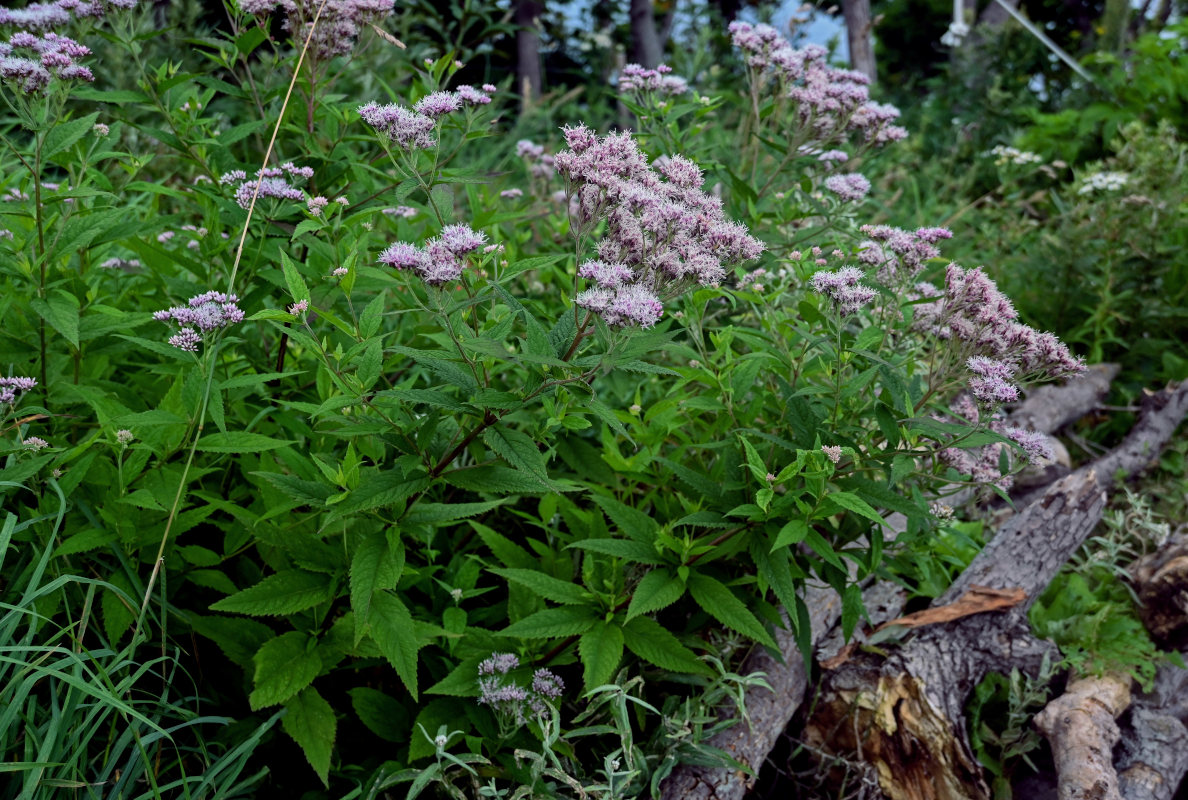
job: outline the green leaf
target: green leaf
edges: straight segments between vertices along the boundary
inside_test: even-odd
[[[583,605],[590,602],[591,597],[583,588],[573,583],[556,578],[535,570],[512,568],[491,568],[489,572],[524,586],[537,595],[547,600],[567,605]]]
[[[419,647],[411,614],[399,598],[387,592],[381,592],[372,597],[371,636],[379,647],[380,651],[393,667],[415,701],[418,697],[417,682],[417,654]]]
[[[793,519],[786,523],[779,532],[771,548],[771,552],[793,545],[798,544],[805,539],[809,531],[809,526],[804,520],[798,519]]]
[[[294,301],[309,301],[311,298],[309,290],[297,268],[286,253],[282,250],[280,254],[281,258],[283,275],[290,294]]]
[[[622,558],[638,563],[661,566],[665,562],[658,556],[654,547],[630,540],[601,538],[599,539],[589,539],[575,542],[567,547],[588,550]]]
[[[412,507],[403,520],[408,524],[423,524],[430,523],[435,524],[451,522],[485,513],[505,503],[508,499],[500,499],[492,501],[467,503],[419,503]]]
[[[211,610],[245,614],[253,616],[276,616],[296,613],[332,599],[329,576],[296,570],[287,570],[268,576],[255,585],[219,601],[211,606]]]
[[[547,467],[535,441],[522,432],[498,424],[487,429],[484,433],[483,438],[486,445],[515,468],[529,473],[543,480],[548,480]]]
[[[244,454],[276,449],[294,444],[295,440],[282,440],[255,433],[245,432],[214,433],[203,437],[197,442],[196,449],[201,452],[214,452]]]
[[[591,498],[607,515],[618,527],[621,531],[634,541],[650,546],[654,542],[660,526],[650,515],[626,505],[612,498],[600,495],[592,494]]]
[[[491,464],[450,470],[442,474],[441,479],[447,483],[467,490],[485,494],[538,494],[557,490],[556,484],[549,484],[534,474],[518,470],[499,464]]]
[[[305,480],[292,475],[270,472],[255,471],[248,474],[262,478],[289,497],[306,505],[320,508],[334,492],[334,488],[318,482]]]
[[[47,133],[42,150],[42,158],[47,160],[72,146],[84,136],[92,130],[100,114],[96,112],[77,119],[56,124]]]
[[[777,646],[774,640],[755,616],[725,585],[715,579],[701,573],[694,573],[689,576],[688,585],[690,593],[700,606],[713,617],[732,629],[754,640],[771,647]]]
[[[383,349],[380,340],[374,339],[367,343],[359,360],[356,376],[364,389],[369,389],[379,378],[381,373],[383,357]]]
[[[290,631],[263,644],[253,659],[255,667],[253,682],[255,687],[249,697],[250,709],[256,710],[285,702],[309,685],[320,672],[322,664],[317,652],[311,648],[314,640],[306,634],[296,631]]]
[[[328,788],[328,776],[337,723],[333,710],[327,701],[312,686],[306,688],[296,697],[284,704],[288,712],[282,720],[282,727],[301,747],[309,763],[324,785]]]
[[[375,335],[381,324],[384,305],[384,294],[379,294],[365,307],[359,317],[359,331],[361,336],[366,339]]]
[[[352,491],[347,499],[335,506],[335,518],[340,518],[352,513],[380,508],[393,506],[405,500],[428,486],[428,481],[422,477],[405,478],[397,469],[388,469],[380,471],[370,471],[362,477],[358,486]]]
[[[626,613],[626,618],[630,620],[642,614],[654,612],[667,607],[681,598],[685,592],[684,583],[667,569],[656,569],[647,573],[635,588]]]
[[[809,526],[806,533],[805,542],[809,548],[827,562],[840,570],[845,570],[845,566],[830,543],[814,528]]]
[[[584,669],[584,682],[587,690],[608,683],[611,679],[621,660],[624,644],[624,637],[622,629],[617,624],[601,621],[580,637],[579,644],[579,653]]]
[[[649,617],[641,616],[628,621],[623,629],[624,643],[628,649],[640,658],[663,669],[680,673],[709,674],[710,670],[696,655],[693,651],[684,646],[673,634]]]
[[[857,584],[852,583],[847,585],[842,596],[842,613],[841,618],[844,641],[849,642],[854,629],[864,610],[861,589]]]
[[[359,543],[352,558],[349,578],[351,607],[355,614],[356,627],[355,642],[359,642],[369,623],[373,595],[382,590],[395,588],[399,581],[405,565],[405,548],[398,540],[393,548],[385,531],[374,531]]]
[[[853,512],[880,524],[884,524],[884,520],[870,505],[853,493],[847,492],[835,492],[828,495],[825,499],[826,507],[831,504],[841,509]]]
[[[581,634],[590,629],[598,619],[596,612],[591,608],[584,606],[567,606],[539,611],[511,624],[498,635],[526,639],[549,638]]]
[[[406,708],[393,698],[377,690],[366,687],[357,687],[349,690],[354,711],[366,727],[378,737],[392,743],[400,743],[408,740],[410,735],[410,719]]]
[[[29,303],[36,313],[55,330],[68,340],[73,347],[77,350],[79,346],[79,308],[76,300],[65,292],[55,291],[48,299],[30,298]]]

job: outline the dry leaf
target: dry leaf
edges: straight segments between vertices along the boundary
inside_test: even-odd
[[[386,31],[374,24],[369,23],[375,32],[382,38],[401,49],[406,49],[406,45],[401,41]]]
[[[970,589],[954,602],[943,606],[927,609],[883,623],[875,631],[894,625],[906,627],[913,627],[953,621],[970,615],[1014,607],[1022,602],[1026,595],[1022,588],[999,590],[973,584]]]

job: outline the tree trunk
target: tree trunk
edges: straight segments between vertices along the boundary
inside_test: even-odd
[[[543,11],[543,2],[539,0],[516,0],[514,10],[514,23],[517,28],[516,40],[517,46],[517,87],[522,99],[523,106],[527,108],[541,96],[543,89],[543,80],[540,53],[539,17]]]
[[[635,63],[649,69],[654,69],[661,63],[663,56],[660,40],[655,21],[653,0],[631,0],[629,13],[632,41],[632,57]]]
[[[872,26],[870,0],[842,0],[843,13],[846,26],[851,65],[853,69],[866,75],[873,83],[876,78],[876,67],[871,32]]]

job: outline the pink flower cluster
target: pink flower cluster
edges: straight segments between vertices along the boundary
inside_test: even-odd
[[[965,354],[967,366],[972,374],[970,390],[979,401],[988,406],[1018,399],[1018,382],[1041,377],[1058,378],[1078,374],[1086,368],[1054,334],[1039,332],[1017,320],[1017,313],[1011,303],[981,269],[966,269],[951,263],[946,270],[944,292],[927,283],[916,284],[914,298],[935,298],[915,305],[913,329],[926,332],[948,342]]]
[[[1006,490],[1013,486],[1012,476],[1001,474],[1000,465],[1005,444],[996,443],[978,448],[947,448],[938,453],[941,461],[978,483],[993,483]],[[1040,465],[1053,459],[1054,453],[1049,438],[1044,434],[1007,425],[1000,412],[992,412],[986,427],[1012,440],[1021,448],[1028,463]],[[951,403],[950,408],[955,416],[975,425],[979,423],[983,414],[978,405],[968,393],[962,393]]]
[[[170,345],[185,351],[196,352],[202,341],[202,335],[241,322],[244,318],[244,313],[238,306],[239,299],[236,295],[213,291],[190,298],[187,306],[174,307],[155,312],[152,317],[159,322],[175,322],[180,328],[179,332],[168,340]]]
[[[898,110],[891,106],[875,103],[869,99],[868,79],[863,73],[832,68],[826,63],[827,50],[815,45],[795,50],[777,29],[765,24],[753,25],[743,22],[733,22],[729,28],[734,46],[743,51],[752,79],[762,86],[771,83],[779,96],[789,98],[795,103],[800,123],[812,127],[819,141],[840,140],[852,132],[860,132],[867,143],[882,144],[906,138],[906,130],[892,123],[900,116]]]
[[[33,30],[42,31],[69,24],[72,17],[83,18],[102,18],[110,9],[125,10],[135,7],[137,0],[58,0],[50,3],[31,3],[23,8],[0,8],[0,26],[9,25],[25,30]]]
[[[859,173],[847,173],[849,174],[834,175],[827,178],[824,182],[825,187],[839,197],[843,202],[855,202],[861,200],[869,193],[871,186],[869,180]]]
[[[465,224],[453,224],[443,228],[438,237],[429,240],[420,248],[405,242],[396,242],[384,250],[377,259],[379,263],[398,269],[413,271],[429,285],[438,285],[456,280],[462,275],[465,265],[465,256],[479,249],[486,241],[486,235],[475,231]]]
[[[834,302],[842,316],[848,316],[856,312],[875,298],[878,294],[869,287],[858,282],[865,276],[861,270],[853,266],[846,266],[834,272],[820,271],[812,275],[811,282],[814,291],[827,296]]]
[[[89,68],[78,64],[76,60],[91,54],[90,49],[68,37],[49,32],[40,37],[25,31],[21,31],[12,35],[7,43],[0,42],[0,80],[12,85],[25,94],[36,94],[45,90],[53,80],[93,82],[94,77]]]
[[[628,64],[621,69],[617,82],[617,88],[621,93],[633,95],[639,100],[649,96],[668,97],[681,95],[687,93],[689,89],[687,81],[683,78],[672,74],[672,67],[662,64],[655,69],[647,69],[637,64]]]
[[[545,713],[551,703],[559,699],[564,691],[564,681],[548,669],[539,669],[534,672],[531,687],[527,690],[515,683],[507,674],[520,666],[519,657],[509,653],[496,653],[480,663],[478,668],[480,696],[479,702],[522,723],[528,711],[537,714]]]
[[[0,377],[0,404],[14,405],[22,394],[32,390],[37,384],[36,379],[27,377],[13,376],[11,377]]]
[[[936,246],[937,242],[952,237],[951,231],[944,228],[921,228],[911,232],[885,225],[864,225],[859,229],[871,239],[863,243],[863,249],[857,257],[860,262],[879,268],[878,278],[885,286],[894,287],[902,285],[918,275],[927,260],[940,256],[940,251]]]
[[[449,115],[467,108],[489,104],[491,100],[490,94],[496,91],[496,87],[486,84],[480,90],[468,85],[461,86],[453,92],[435,92],[425,96],[415,103],[412,109],[396,104],[381,105],[372,101],[356,109],[363,120],[381,136],[404,150],[428,149],[436,146],[436,129],[440,120]]]
[[[289,33],[295,43],[303,44],[317,16],[317,24],[310,39],[310,46],[319,61],[351,53],[363,25],[374,24],[392,12],[395,0],[325,0],[319,17],[318,11],[324,0],[239,0],[240,11],[262,17],[279,8],[287,15],[282,28]]]
[[[243,170],[236,170],[223,174],[219,179],[220,185],[238,184],[235,191],[236,202],[241,208],[248,209],[254,196],[258,193],[259,197],[298,202],[302,202],[306,199],[303,191],[293,186],[289,181],[303,181],[312,178],[314,173],[313,169],[308,167],[298,167],[291,162],[287,162],[278,167],[266,167],[257,171],[254,179],[249,179]]]
[[[726,276],[725,264],[733,265],[758,258],[765,246],[750,235],[744,225],[726,219],[720,199],[701,191],[702,173],[696,164],[680,155],[650,164],[628,131],[599,137],[583,125],[563,131],[569,148],[555,155],[555,167],[565,180],[570,203],[571,230],[577,237],[592,232],[604,219],[607,224],[605,236],[597,245],[597,267],[585,265],[586,278],[598,284],[578,295],[577,304],[603,317],[608,324],[652,326],[660,319],[662,299],[676,296],[692,285],[717,286]]]

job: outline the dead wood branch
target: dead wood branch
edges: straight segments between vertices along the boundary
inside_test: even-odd
[[[1111,752],[1121,736],[1116,719],[1130,704],[1130,677],[1106,676],[1079,680],[1070,684],[1065,693],[1048,704],[1035,718],[1035,725],[1050,742],[1058,778],[1058,800],[1122,800]]]

